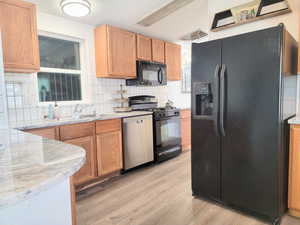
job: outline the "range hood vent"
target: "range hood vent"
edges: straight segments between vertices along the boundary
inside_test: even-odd
[[[186,41],[192,41],[200,39],[208,35],[208,34],[199,29],[199,30],[193,32],[186,35],[181,38],[181,40]]]
[[[169,3],[163,7],[156,11],[150,15],[144,18],[136,24],[138,24],[146,27],[150,26],[155,23],[168,16],[174,12],[187,5],[194,1],[195,0],[173,0],[173,1]]]

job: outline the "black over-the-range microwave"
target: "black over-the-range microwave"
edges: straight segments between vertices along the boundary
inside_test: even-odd
[[[137,61],[137,78],[135,79],[127,79],[126,81],[126,85],[129,86],[154,86],[167,85],[166,65],[164,64],[154,62],[144,61]]]

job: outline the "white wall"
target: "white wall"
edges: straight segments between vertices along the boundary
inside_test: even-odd
[[[22,201],[22,200],[14,205],[3,208],[0,211],[0,224],[3,225],[72,225],[71,198],[69,178],[68,178],[63,181],[48,189],[37,194],[29,199]]]

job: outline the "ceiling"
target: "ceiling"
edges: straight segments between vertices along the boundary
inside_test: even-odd
[[[92,5],[92,13],[84,18],[74,18],[63,15],[59,7],[60,0],[26,0],[34,3],[37,5],[38,11],[51,14],[65,17],[71,20],[96,26],[105,23],[117,26],[157,38],[174,41],[178,40],[183,36],[200,28],[207,33],[208,27],[208,0],[196,0],[149,27],[144,27],[140,25],[137,25],[137,22],[146,16],[172,1],[173,0],[89,0]]]

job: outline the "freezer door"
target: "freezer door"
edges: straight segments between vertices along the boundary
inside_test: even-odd
[[[221,73],[221,92],[220,101],[224,100],[224,104],[220,103],[220,113],[223,109],[224,126],[222,126],[222,115],[220,116],[221,130],[224,130],[221,142],[222,148],[221,152],[222,158],[222,200],[228,204],[255,213],[274,219],[278,216],[278,171],[279,173],[278,163],[279,139],[279,127],[280,91],[281,41],[282,27],[278,27],[225,39],[222,41],[222,53],[223,69]]]
[[[193,44],[192,49],[192,186],[193,194],[198,196],[216,200],[220,200],[220,137],[218,134],[218,83],[219,65],[221,65],[221,41],[213,41],[202,44]]]

